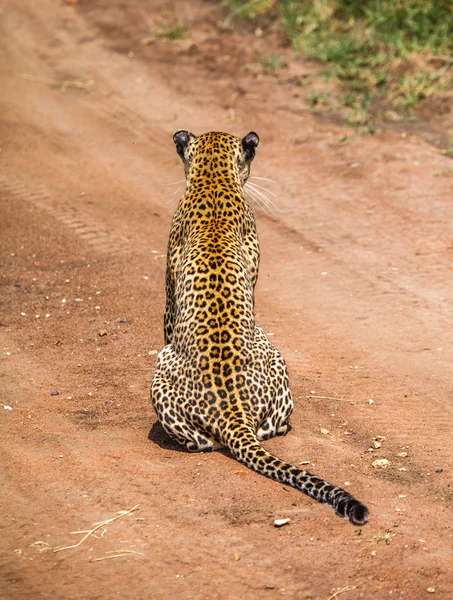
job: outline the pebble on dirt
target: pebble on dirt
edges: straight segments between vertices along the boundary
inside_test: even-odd
[[[278,519],[274,520],[274,526],[277,527],[281,527],[290,523],[290,518],[287,518],[283,519]]]
[[[372,464],[373,467],[376,468],[385,468],[390,465],[390,463],[388,459],[376,459]]]
[[[120,323],[127,323],[129,322],[128,318],[124,317],[121,317],[119,320]]]
[[[50,393],[51,396],[57,396],[61,393],[60,392],[56,390],[52,390]]]

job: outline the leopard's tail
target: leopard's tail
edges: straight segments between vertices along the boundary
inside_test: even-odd
[[[344,490],[331,484],[307,471],[273,456],[263,448],[252,430],[245,431],[245,427],[236,432],[238,437],[232,436],[229,440],[225,440],[228,447],[235,458],[253,470],[277,481],[298,489],[319,502],[326,503],[334,509],[337,515],[347,519],[355,525],[365,525],[369,518],[369,512],[366,506]]]

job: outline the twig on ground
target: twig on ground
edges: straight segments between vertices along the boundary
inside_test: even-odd
[[[22,74],[22,78],[28,81],[50,85],[60,86],[62,90],[71,87],[81,89],[88,89],[94,84],[94,80],[77,80],[79,79],[61,81],[51,78],[44,77],[27,74]]]
[[[46,542],[42,541],[37,541],[31,544],[30,545],[30,546],[35,548],[38,552],[42,553],[43,552],[51,549],[51,545]]]
[[[127,550],[111,551],[107,552],[108,556],[100,557],[92,560],[91,562],[97,562],[102,561],[108,559],[127,556],[135,555],[139,555],[143,556],[143,553],[137,551],[131,550],[129,550],[125,549]]]
[[[337,596],[345,592],[355,590],[353,589],[357,589],[358,586],[347,586],[338,590],[332,595],[327,599],[330,600],[331,600]]]
[[[92,534],[92,537],[96,539],[99,539],[103,537],[107,531],[108,530],[104,528],[100,533],[100,535]],[[74,531],[70,532],[70,535],[75,535],[89,533],[92,531],[90,530],[83,530],[79,531]]]
[[[139,507],[139,504],[127,511],[119,511],[116,516],[112,518],[98,523],[94,525],[93,529],[87,531],[83,538],[76,544],[57,548],[54,548],[53,551],[54,553],[69,549],[75,548],[79,546],[89,537],[99,529],[112,522],[126,515],[131,513]],[[71,533],[77,533],[76,531]]]
[[[325,399],[348,402],[352,404],[356,404],[356,400],[350,400],[342,398],[336,397],[323,396],[313,395],[309,395],[305,397],[308,399]]]

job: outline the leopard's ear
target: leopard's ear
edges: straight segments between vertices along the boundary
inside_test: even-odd
[[[242,140],[242,144],[245,154],[247,160],[251,161],[254,157],[255,153],[255,149],[259,144],[259,136],[254,132],[249,132]]]
[[[179,130],[174,134],[173,138],[176,148],[178,155],[184,160],[184,151],[190,139],[196,137],[192,133],[186,130]]]

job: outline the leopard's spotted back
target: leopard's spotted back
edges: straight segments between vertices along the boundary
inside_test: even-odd
[[[227,447],[238,460],[262,474],[297,488],[319,501],[328,503],[342,516],[357,524],[365,524],[369,518],[366,507],[346,492],[305,471],[271,455],[261,446],[260,441],[286,433],[293,406],[285,361],[254,321],[254,287],[258,278],[259,246],[254,215],[245,198],[244,190],[259,137],[252,132],[242,139],[223,133],[209,133],[196,137],[186,130],[175,133],[176,149],[185,163],[186,191],[174,216],[169,239],[166,277],[165,346],[159,355],[151,392],[153,404],[162,425],[169,435],[192,451],[211,450],[220,445]]]

